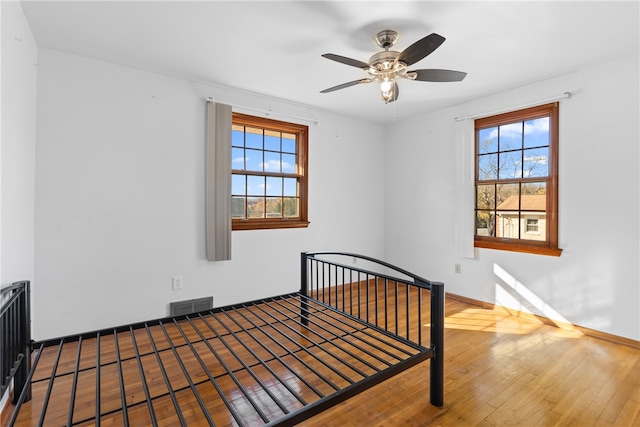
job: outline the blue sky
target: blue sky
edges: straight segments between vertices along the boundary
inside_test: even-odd
[[[247,129],[247,132],[232,130],[232,169],[262,172],[273,172],[296,173],[296,143],[294,135],[282,134],[282,139],[279,133],[265,134],[263,140],[262,129]],[[297,196],[297,180],[293,178],[288,178],[261,176],[247,176],[245,181],[244,175],[232,175],[232,194],[244,194],[258,196]],[[246,141],[242,140],[246,135]]]
[[[498,177],[494,174],[480,177],[482,179],[510,178],[529,177],[548,176],[549,136],[549,117],[545,117],[532,120],[521,122],[495,127],[486,128],[479,131],[479,154],[486,154],[479,157],[481,171],[495,170],[498,159],[498,134],[500,138],[500,161],[501,169]],[[501,153],[502,151],[524,149],[524,156],[518,151]],[[524,165],[521,163],[524,157]]]

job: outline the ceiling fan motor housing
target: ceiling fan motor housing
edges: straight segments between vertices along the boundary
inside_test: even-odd
[[[369,62],[370,66],[374,68],[380,69],[384,67],[391,67],[396,59],[400,54],[400,52],[386,50],[381,52],[377,53],[370,57]]]
[[[392,80],[398,76],[404,77],[406,68],[406,64],[400,61],[395,61],[400,54],[400,52],[386,50],[375,54],[369,60],[370,67],[368,71],[369,75],[381,81],[386,80]]]

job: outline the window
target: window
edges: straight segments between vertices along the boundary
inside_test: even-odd
[[[499,249],[559,256],[562,250],[558,248],[558,104],[554,103],[475,120],[475,158],[475,247]]]
[[[232,152],[231,206],[232,226],[233,230],[307,227],[308,223],[307,216],[307,166],[308,130],[307,126],[233,113],[232,136],[231,148]]]

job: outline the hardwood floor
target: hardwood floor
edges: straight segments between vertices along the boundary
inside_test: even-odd
[[[440,408],[429,405],[429,361],[424,362],[342,403],[303,423],[304,426],[366,427],[375,426],[581,426],[640,426],[640,350],[583,335],[579,331],[554,327],[533,319],[519,318],[499,309],[486,309],[449,299],[446,303],[445,356],[445,405]],[[189,426],[207,425],[205,421],[187,418]],[[2,426],[6,425],[10,414],[7,409],[2,415]],[[174,425],[178,420],[167,417],[161,425]],[[115,418],[101,424],[120,425]],[[75,355],[72,350],[69,357],[74,361]],[[168,397],[165,408],[171,407]]]
[[[452,300],[446,301],[445,359],[445,404],[441,409],[428,404],[428,362],[423,363],[315,417],[305,424],[309,426],[404,426],[610,426],[623,427],[640,426],[640,350],[583,335],[577,331],[557,328],[533,319],[515,317],[502,310],[481,308]]]

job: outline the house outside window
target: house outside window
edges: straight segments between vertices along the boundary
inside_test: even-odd
[[[308,126],[233,113],[232,128],[232,148],[231,213],[233,230],[284,228],[296,228],[308,226],[307,208],[307,172]]]
[[[526,218],[527,223],[526,226],[526,232],[529,233],[535,233],[539,234],[539,219],[537,218]],[[540,239],[544,240],[544,234]]]
[[[546,195],[522,195],[519,197],[514,195],[509,197],[496,208],[496,220],[495,233],[496,237],[507,238],[521,238],[533,240],[546,240],[545,226],[546,214],[545,210],[546,202]],[[541,224],[543,229],[542,233],[538,232]],[[518,234],[522,231],[523,235]]]
[[[558,247],[558,103],[554,103],[475,120],[475,158],[475,246],[479,247],[559,256],[562,251]]]

